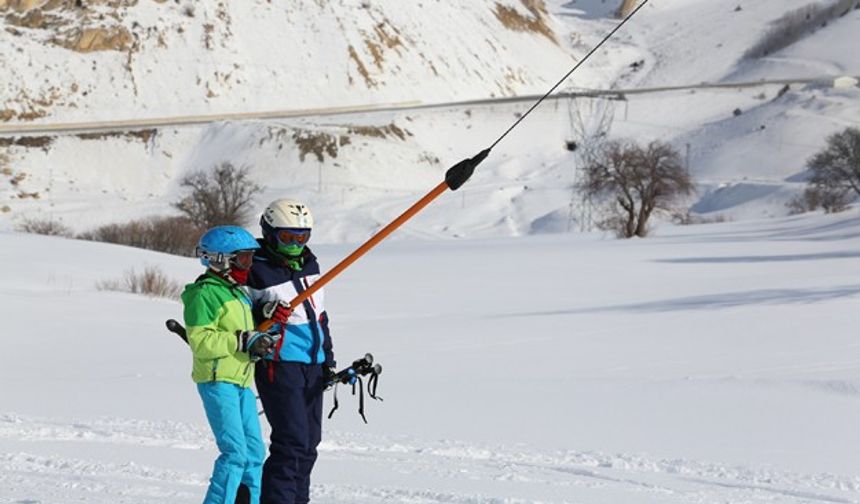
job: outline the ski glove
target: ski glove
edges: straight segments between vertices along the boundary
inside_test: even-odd
[[[283,301],[271,301],[264,304],[262,308],[262,313],[265,318],[281,324],[285,324],[290,316],[292,311],[288,303]]]
[[[263,333],[254,331],[237,331],[238,347],[238,351],[248,353],[252,361],[257,361],[273,352],[276,342],[280,339],[280,335],[276,334]]]
[[[338,372],[336,368],[323,365],[323,381],[327,389],[333,386],[337,383],[343,383],[352,385],[356,383],[357,377],[354,371],[350,369],[351,372],[347,375],[345,381],[343,377],[338,378]]]
[[[336,368],[323,365],[323,381],[326,385],[330,385],[335,377],[337,373],[337,369]]]

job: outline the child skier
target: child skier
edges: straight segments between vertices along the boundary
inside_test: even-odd
[[[272,351],[279,336],[255,332],[250,300],[244,289],[255,250],[260,247],[251,234],[237,226],[220,226],[208,230],[199,240],[197,255],[207,270],[194,283],[187,285],[182,295],[188,342],[193,354],[192,376],[202,399],[207,418],[215,438],[220,454],[215,464],[204,504],[243,502],[259,503],[261,468],[265,453],[257,412],[255,395],[249,387],[253,374],[254,362]],[[241,484],[244,488],[241,497],[236,497]]]
[[[265,504],[304,504],[309,502],[310,475],[317,456],[317,447],[321,439],[321,428],[323,397],[326,382],[334,373],[335,366],[323,290],[318,291],[300,306],[289,307],[288,302],[318,280],[320,271],[316,258],[307,246],[314,220],[307,206],[297,201],[283,199],[272,202],[265,210],[261,218],[262,233],[261,250],[255,256],[248,284],[252,296],[256,321],[274,320],[280,329],[282,337],[271,355],[266,357],[265,363],[257,366],[255,380],[266,415],[272,430],[269,456],[264,465],[261,502]]]

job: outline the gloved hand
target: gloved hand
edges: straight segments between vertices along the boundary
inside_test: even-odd
[[[281,324],[285,324],[290,316],[292,311],[288,303],[284,301],[269,301],[262,306],[262,313],[265,318]]]
[[[332,386],[338,383],[342,383],[351,385],[356,383],[357,379],[356,373],[352,372],[345,377],[347,378],[341,377],[337,382],[333,381],[336,379],[338,371],[335,367],[330,367],[323,364],[323,381],[327,388]]]
[[[330,367],[323,364],[323,382],[326,384],[330,384],[334,378],[337,373],[337,369],[334,367]]]
[[[264,333],[255,331],[241,331],[237,332],[238,346],[239,351],[248,353],[252,361],[256,361],[272,353],[277,342],[281,336],[277,334]]]

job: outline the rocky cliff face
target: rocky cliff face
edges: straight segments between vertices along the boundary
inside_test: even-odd
[[[626,16],[636,8],[640,4],[642,0],[623,0],[618,10],[618,16],[622,17]]]
[[[134,39],[128,29],[122,25],[121,13],[126,9],[137,4],[137,0],[89,0],[87,4],[80,0],[0,0],[0,12],[5,12],[6,31],[14,36],[25,36],[24,30],[30,31],[29,35],[60,47],[79,52],[104,51],[104,50],[127,51],[132,47]]]

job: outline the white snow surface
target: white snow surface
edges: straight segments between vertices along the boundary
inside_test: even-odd
[[[182,4],[141,1],[116,9],[117,22],[139,36],[132,56],[119,52],[75,53],[46,43],[46,31],[18,28],[19,36],[0,30],[0,56],[7,71],[0,78],[6,108],[21,106],[21,85],[32,99],[76,83],[74,96],[52,101],[38,124],[415,102],[433,103],[544,92],[618,22],[608,16],[618,3],[599,0],[550,0],[540,17],[551,34],[505,28],[498,15],[501,8],[513,9],[524,19],[539,19],[521,2],[326,2],[306,1],[283,4],[257,1],[210,4]],[[696,90],[628,96],[626,101],[559,100],[547,102],[498,146],[463,191],[460,201],[409,227],[402,236],[429,238],[514,236],[589,228],[590,221],[577,207],[569,212],[578,160],[563,147],[573,136],[572,111],[581,110],[587,119],[607,107],[613,120],[609,137],[669,141],[687,158],[699,191],[680,205],[700,214],[738,220],[787,215],[786,202],[805,188],[806,160],[822,147],[828,134],[860,124],[860,89],[832,89],[825,80],[842,75],[860,75],[860,64],[855,56],[860,10],[852,10],[768,56],[752,60],[744,55],[790,12],[807,7],[836,5],[837,0],[765,0],[730,2],[704,0],[653,0],[561,88],[624,88],[796,78],[823,78],[821,84],[795,85],[780,95],[781,85],[725,90]],[[360,114],[287,120],[214,122],[205,126],[158,127],[148,139],[122,135],[96,139],[67,134],[52,139],[45,147],[8,146],[0,156],[0,180],[10,180],[0,188],[0,229],[12,229],[28,218],[58,220],[79,232],[103,224],[174,213],[182,176],[226,162],[249,167],[253,178],[267,189],[254,200],[254,214],[274,197],[289,196],[306,201],[322,218],[339,222],[314,237],[320,243],[361,241],[437,183],[448,166],[483,149],[505,131],[528,104],[516,104]],[[323,134],[346,139],[333,155],[302,152],[295,138]],[[356,133],[355,126],[396,127],[404,134],[380,137]],[[348,47],[353,46],[372,83],[362,77]]]
[[[17,33],[0,32],[4,44],[3,63],[8,72],[1,80],[4,92],[0,104],[23,113],[21,95],[49,98],[53,101],[41,123],[106,120],[219,113],[306,109],[407,101],[435,102],[509,95],[546,89],[574,59],[560,38],[563,27],[554,17],[532,11],[518,0],[417,2],[405,7],[400,0],[378,0],[373,2],[300,0],[292,1],[249,0],[242,2],[167,2],[145,0],[125,2],[93,2],[85,9],[65,8],[60,14],[87,27],[123,27],[135,40],[128,50],[85,52],[69,51],[47,42],[64,30],[56,28],[16,28]],[[546,34],[505,26],[497,14],[510,8],[525,20],[546,23]]]
[[[337,355],[342,365],[370,350],[383,365],[379,402],[368,402],[368,426],[355,414],[356,400],[341,390],[341,410],[328,422],[313,483],[314,503],[761,503],[860,502],[860,359],[856,357],[859,285],[850,273],[860,251],[860,214],[786,216],[785,202],[804,189],[805,162],[830,133],[860,124],[860,89],[833,89],[822,82],[803,86],[689,91],[627,96],[627,101],[549,100],[499,145],[463,189],[444,195],[327,288]],[[438,183],[447,167],[489,145],[529,105],[518,103],[260,121],[218,121],[202,126],[160,127],[150,135],[52,136],[43,147],[11,145],[0,150],[0,315],[0,504],[200,502],[216,451],[191,379],[189,350],[163,328],[163,320],[182,316],[179,302],[100,290],[95,285],[153,264],[181,283],[192,281],[202,269],[195,260],[110,245],[14,233],[12,229],[27,218],[58,220],[79,232],[106,223],[172,213],[182,175],[226,162],[247,167],[265,190],[253,201],[255,214],[273,197],[301,198],[312,207],[317,222],[312,243],[325,271]],[[172,2],[128,1],[102,20],[138,35],[139,51],[78,54],[53,46],[44,30],[16,28],[0,17],[0,110],[24,111],[20,91],[45,106],[41,124],[410,102],[432,103],[543,92],[616,24],[613,0],[553,0],[546,2],[552,36],[503,28],[493,2],[310,1]],[[788,11],[837,0],[653,0],[563,88],[613,88],[860,75],[856,49],[860,10],[853,10],[762,59],[743,57]],[[587,121],[608,107],[614,120],[609,137],[668,141],[687,155],[699,191],[683,204],[703,216],[724,216],[726,223],[678,228],[658,219],[650,238],[621,241],[587,231],[587,209],[570,203],[578,160],[563,147],[572,137],[574,111],[583,110]],[[322,134],[340,140],[336,155],[302,152],[296,138]],[[525,2],[503,0],[499,4],[529,17]],[[364,79],[349,46],[369,72]],[[387,47],[377,65],[373,47]]]
[[[384,367],[379,391],[385,402],[368,402],[366,426],[356,414],[357,400],[341,389],[341,409],[324,426],[324,439],[313,481],[314,503],[569,503],[860,502],[860,434],[860,364],[856,334],[860,288],[850,272],[860,253],[860,214],[854,211],[838,216],[820,215],[662,229],[657,237],[622,241],[591,234],[443,241],[397,241],[383,244],[328,286],[336,354],[342,365],[370,350]],[[189,350],[163,327],[163,320],[182,315],[179,302],[97,290],[96,282],[120,278],[126,269],[155,264],[177,281],[190,282],[202,268],[193,260],[111,245],[6,232],[0,235],[0,269],[4,351],[0,353],[0,503],[199,503],[216,453],[190,374]],[[352,246],[326,245],[315,247],[325,270],[351,250]]]

